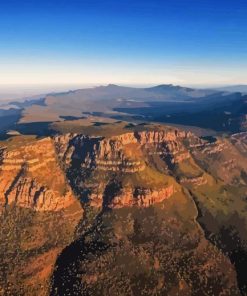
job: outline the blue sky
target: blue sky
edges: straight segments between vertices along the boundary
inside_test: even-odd
[[[153,84],[166,83],[189,84],[234,84],[247,83],[247,2],[240,0],[225,1],[197,0],[142,1],[116,0],[99,1],[93,0],[39,0],[1,0],[0,5],[0,84],[86,84],[90,83]]]

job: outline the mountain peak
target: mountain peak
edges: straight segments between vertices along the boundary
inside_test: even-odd
[[[109,88],[113,88],[114,86],[114,88],[118,87],[122,87],[121,86],[114,84],[109,84],[105,87]]]

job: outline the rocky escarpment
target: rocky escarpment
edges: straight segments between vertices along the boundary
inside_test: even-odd
[[[117,192],[116,195],[109,199],[109,194],[107,197],[105,193],[92,193],[90,197],[90,201],[91,206],[96,207],[101,207],[103,205],[109,208],[114,208],[131,207],[135,206],[142,207],[148,207],[156,203],[159,203],[169,198],[174,194],[176,190],[173,185],[168,186],[168,187],[158,190],[149,189],[145,188],[131,188],[123,189]]]
[[[75,200],[72,192],[68,185],[63,173],[58,165],[57,158],[52,140],[48,138],[23,145],[20,145],[16,147],[2,147],[0,153],[0,206],[1,210],[13,204],[26,208],[31,208],[40,211],[58,211],[71,205]]]
[[[246,159],[247,153],[246,138],[246,133],[239,133],[232,136],[228,138],[215,138],[214,141],[209,142],[201,140],[198,145],[189,147],[191,154],[198,164],[205,169],[214,177],[222,181],[227,184],[237,186],[241,184],[246,186],[247,182],[246,176],[247,170],[247,164]]]
[[[241,133],[233,134],[231,137],[231,141],[238,149],[242,154],[246,156],[247,154],[247,132],[243,132]]]
[[[180,181],[181,183],[186,185],[191,184],[197,187],[198,186],[204,185],[207,184],[207,180],[202,176],[198,177],[192,178],[181,178]]]
[[[167,130],[131,132],[108,138],[75,134],[57,135],[54,140],[48,138],[14,148],[2,146],[0,150],[0,176],[1,186],[0,199],[1,209],[11,204],[15,204],[40,211],[53,210],[59,210],[73,203],[74,199],[72,190],[79,195],[83,195],[95,205],[102,206],[106,187],[111,181],[112,176],[122,176],[118,180],[122,187],[112,204],[116,206],[125,205],[147,205],[161,200],[163,195],[165,200],[176,191],[175,185],[165,181],[168,175],[174,176],[183,186],[202,186],[207,184],[208,180],[202,167],[210,171],[214,177],[233,183],[242,178],[245,183],[246,164],[244,164],[244,158],[238,155],[240,164],[236,163],[236,154],[240,149],[243,154],[244,142],[238,138],[243,138],[245,134],[233,135],[231,141],[235,143],[220,139],[210,142],[197,138],[191,133],[168,128]],[[146,193],[142,197],[134,195],[138,187]],[[56,175],[56,178],[48,178],[47,173]],[[155,176],[153,181],[149,183],[150,175]],[[165,176],[155,175],[157,171]],[[65,179],[64,171],[68,175]],[[130,182],[126,179],[135,180]]]
[[[64,136],[57,136],[55,139],[57,146],[59,157],[67,164],[74,159],[78,159],[84,167],[91,168],[97,168],[103,170],[111,170],[116,171],[120,170],[124,172],[136,172],[144,169],[144,164],[139,153],[140,148],[159,147],[158,145],[163,144],[166,150],[153,152],[159,154],[172,154],[175,162],[178,162],[188,157],[188,152],[183,150],[180,141],[194,136],[190,133],[183,132],[176,130],[172,131],[159,131],[139,132],[125,133],[125,134],[109,138],[83,136],[85,135],[68,134]]]
[[[55,270],[57,282],[50,295],[67,295],[77,288],[74,284],[79,282],[79,293],[97,290],[116,281],[116,296],[120,290],[123,295],[128,295],[122,284],[122,271],[126,272],[125,279],[126,285],[138,295],[141,282],[146,281],[151,285],[149,292],[160,290],[162,295],[183,294],[202,295],[202,291],[217,289],[224,294],[225,287],[228,295],[238,295],[234,270],[228,259],[224,256],[205,239],[205,235],[197,222],[204,215],[202,224],[209,233],[217,234],[215,229],[221,227],[220,222],[210,219],[219,213],[225,217],[229,207],[235,213],[239,204],[244,210],[244,200],[228,192],[223,182],[228,178],[227,171],[223,174],[225,167],[229,168],[232,174],[231,181],[244,170],[244,164],[237,165],[243,161],[243,151],[239,154],[240,149],[245,149],[238,134],[229,139],[215,139],[211,141],[201,139],[189,133],[170,128],[153,131],[136,131],[109,137],[68,134],[40,140],[34,139],[22,142],[17,139],[0,145],[0,196],[1,208],[5,215],[0,215],[3,230],[0,236],[2,240],[0,258],[8,257],[0,267],[0,285],[5,278],[11,279],[11,287],[5,283],[3,288],[11,295],[47,295],[49,280],[58,254],[62,253]],[[137,270],[143,270],[143,257],[147,268],[145,278]],[[165,284],[164,279],[174,278],[173,287]],[[132,275],[132,282],[127,282],[135,264],[139,267]],[[98,261],[100,256],[103,263],[104,272],[99,268]],[[128,270],[125,262],[133,263]],[[64,279],[69,282],[69,286],[63,284]],[[24,288],[18,294],[19,285]],[[193,198],[199,209],[198,215]],[[91,261],[92,253],[96,257]],[[71,274],[70,267],[75,269]],[[112,277],[108,274],[113,270]],[[17,255],[13,261],[13,254]],[[225,283],[230,283],[226,288]],[[80,203],[84,208],[83,212]]]
[[[133,142],[131,143],[136,143],[136,139],[133,137],[127,140],[127,136],[124,137],[125,142],[122,137],[116,137],[109,139],[105,139],[101,137],[92,137],[81,135],[75,135],[71,135],[61,136],[56,137],[57,148],[59,157],[65,164],[69,165],[77,160],[81,167],[91,169],[96,169],[104,171],[120,171],[128,173],[132,173],[140,171],[144,169],[144,165],[141,161],[137,160],[137,162],[132,156],[127,156],[124,152],[124,147],[126,143],[130,144],[132,138]]]
[[[66,171],[89,172],[98,172],[98,174],[103,174],[120,173],[125,175],[142,173],[142,180],[150,166],[148,157],[159,155],[162,160],[169,166],[182,162],[190,157],[189,152],[184,148],[183,141],[192,137],[192,134],[175,130],[166,130],[163,131],[133,132],[109,138],[97,137],[91,137],[83,135],[71,134],[56,137],[55,140],[56,151],[54,148],[53,139],[47,138],[22,145],[7,147],[2,146],[0,152],[0,180],[1,184],[0,199],[0,204],[2,209],[8,205],[15,204],[27,208],[31,208],[40,211],[45,211],[49,210],[54,211],[62,209],[75,201],[70,186],[68,186],[62,168]],[[130,204],[146,205],[161,200],[162,194],[166,198],[176,191],[172,184],[155,188],[147,184],[137,184],[133,186],[127,186],[126,192],[121,191],[121,199],[124,200],[123,205]],[[91,190],[91,199],[98,200],[103,200],[104,188],[108,182],[99,182],[97,188],[103,188],[101,192]],[[144,190],[146,198],[135,196],[136,188]],[[49,178],[47,174],[57,176],[54,178]],[[119,196],[117,204],[121,204]]]
[[[145,207],[168,198],[172,196],[176,191],[176,182],[172,182],[169,176],[163,176],[156,172],[152,162],[150,162],[150,157],[158,155],[163,162],[164,166],[170,167],[189,158],[190,154],[182,142],[194,137],[191,133],[182,132],[176,129],[168,130],[161,131],[132,132],[108,138],[100,137],[91,137],[83,135],[71,134],[56,137],[55,140],[57,152],[60,160],[64,165],[73,188],[75,188],[78,194],[87,198],[93,206],[102,207],[107,186],[110,186],[112,174],[114,174],[122,189],[117,192],[108,207],[113,207],[130,206],[137,205]],[[149,174],[153,174],[153,182],[148,179]],[[75,181],[73,176],[77,176]],[[130,178],[130,182],[126,181]]]

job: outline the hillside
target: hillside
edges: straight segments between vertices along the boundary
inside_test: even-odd
[[[3,295],[40,295],[109,295],[109,290],[114,295],[149,295],[153,293],[171,295],[238,295],[246,293],[246,280],[244,271],[247,255],[247,215],[246,211],[247,169],[245,160],[247,153],[246,132],[223,138],[199,138],[192,133],[166,126],[124,126],[115,128],[114,133],[97,134],[97,128],[91,133],[66,133],[41,139],[30,136],[15,136],[1,143],[0,170],[1,190],[1,247],[2,257],[0,279]]]

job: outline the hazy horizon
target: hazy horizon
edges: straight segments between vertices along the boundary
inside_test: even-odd
[[[45,95],[49,93],[53,93],[66,92],[72,90],[87,88],[91,88],[101,86],[106,86],[113,83],[99,84],[101,83],[93,83],[89,84],[49,84],[31,85],[33,84],[25,85],[12,84],[4,85],[0,85],[0,99],[3,103],[4,101],[8,102],[12,100],[18,100],[31,98],[33,97]],[[204,84],[206,85],[200,84],[196,85],[194,84],[172,84],[174,85],[178,85],[184,87],[189,87],[199,89],[232,87],[240,85],[234,84],[230,85],[224,84],[226,85],[220,84],[222,85],[214,84],[216,85],[208,84]],[[127,87],[137,87],[135,88],[150,87],[157,86],[158,84],[126,84],[116,83],[116,85]],[[171,84],[173,83],[161,83],[164,84]]]

